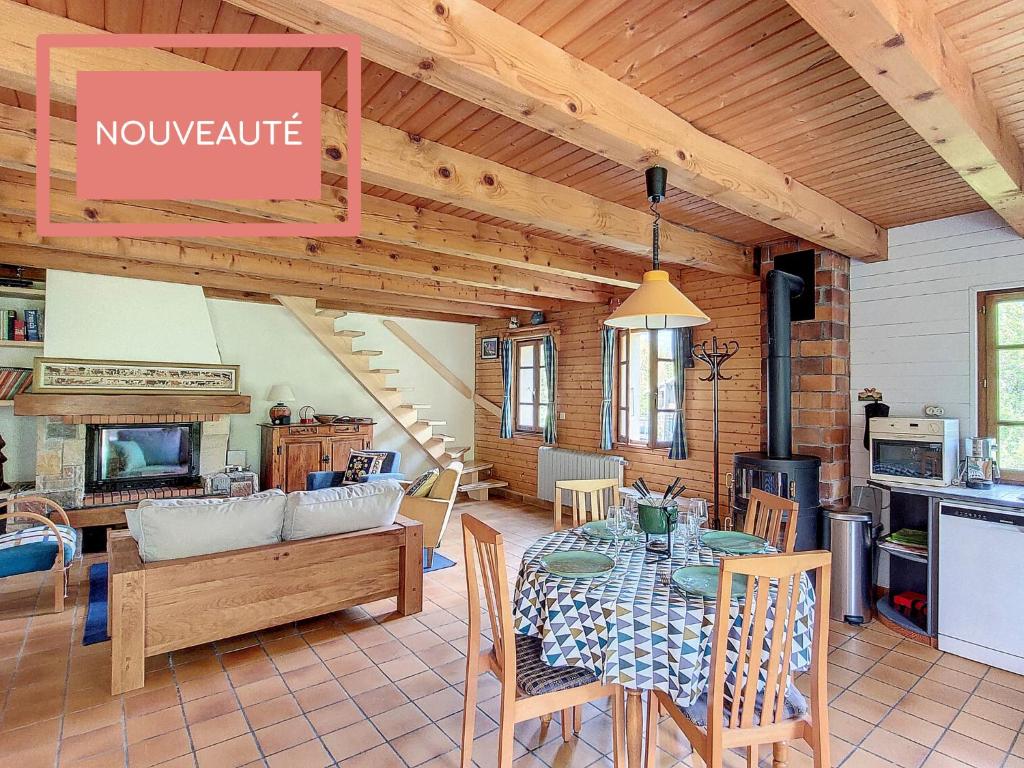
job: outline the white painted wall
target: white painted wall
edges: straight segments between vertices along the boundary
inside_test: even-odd
[[[163,362],[217,363],[221,362],[202,287],[51,270],[47,274],[47,286],[44,349],[45,356]]]
[[[868,452],[863,448],[864,404],[857,401],[857,392],[868,386],[881,390],[892,416],[922,416],[924,405],[943,405],[947,417],[959,418],[962,437],[977,434],[977,295],[980,291],[1024,285],[1024,241],[993,212],[983,212],[897,228],[889,230],[889,259],[878,263],[852,262],[851,276],[851,468],[854,486],[866,484],[869,471]],[[880,560],[879,584],[888,584],[887,557]]]
[[[259,464],[260,423],[268,421],[267,412],[272,403],[265,398],[273,383],[288,383],[298,399],[289,405],[297,422],[299,407],[310,403],[320,413],[373,417],[376,422],[374,447],[402,452],[402,471],[411,476],[431,466],[421,448],[398,425],[283,307],[223,300],[209,300],[209,311],[224,362],[239,363],[242,391],[252,396],[252,413],[231,416],[230,449],[245,449],[249,463],[255,467]],[[353,314],[337,320],[337,327],[364,331],[366,335],[355,340],[355,348],[383,350],[383,355],[373,358],[373,367],[399,369],[401,373],[390,378],[395,386],[414,387],[407,395],[408,401],[432,405],[420,417],[448,422],[437,430],[456,437],[454,445],[472,446],[474,409],[471,401],[456,393],[437,373],[403,345],[382,324],[383,317]],[[471,388],[474,382],[475,346],[473,325],[399,318],[398,322],[415,338],[430,350]]]
[[[984,212],[938,220],[889,230],[889,260],[871,264],[853,261],[851,273],[851,462],[854,485],[866,482],[869,467],[867,451],[863,448],[864,404],[856,401],[856,393],[869,385],[881,390],[893,416],[922,416],[924,405],[937,404],[945,408],[946,416],[960,419],[961,436],[971,436],[977,433],[977,330],[976,303],[978,291],[1024,285],[1024,239],[1012,231],[994,212]]]

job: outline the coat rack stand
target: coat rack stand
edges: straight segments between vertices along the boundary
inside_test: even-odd
[[[740,345],[736,340],[727,340],[720,346],[717,336],[713,336],[710,347],[707,341],[693,347],[692,353],[694,358],[706,364],[710,369],[707,376],[700,377],[700,381],[712,383],[713,401],[713,479],[714,484],[713,497],[713,523],[716,528],[720,527],[721,516],[720,503],[720,460],[719,449],[720,441],[719,418],[719,382],[731,380],[732,376],[722,375],[722,366],[739,351]]]

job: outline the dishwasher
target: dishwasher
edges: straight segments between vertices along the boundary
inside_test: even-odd
[[[1024,600],[1024,581],[1021,577],[1021,568],[1024,563],[1024,510],[1020,510],[944,501],[940,504],[939,531],[938,648],[944,651],[1019,674],[1024,674],[1024,634],[1020,613]]]

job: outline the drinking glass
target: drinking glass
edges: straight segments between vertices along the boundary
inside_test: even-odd
[[[612,505],[607,508],[606,517],[606,526],[613,539],[618,540],[624,534],[627,522],[626,515],[626,509],[621,506]]]
[[[699,498],[693,498],[689,500],[687,515],[687,528],[690,539],[689,543],[692,550],[695,554],[699,553],[701,532],[702,527],[707,523],[708,517],[708,505],[706,500]]]

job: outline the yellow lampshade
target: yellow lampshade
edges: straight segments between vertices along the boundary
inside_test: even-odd
[[[663,329],[696,326],[709,322],[710,318],[670,282],[669,274],[662,270],[652,270],[645,273],[641,284],[604,322],[607,326],[629,329]]]

